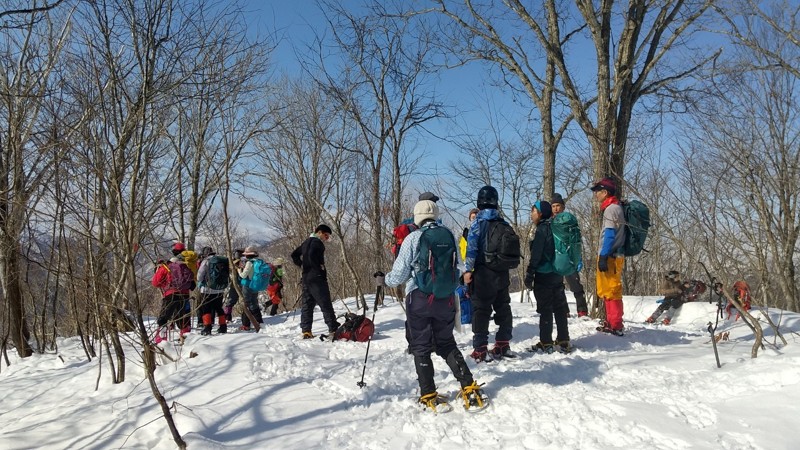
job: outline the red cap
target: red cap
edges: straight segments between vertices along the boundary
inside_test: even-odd
[[[180,252],[182,252],[186,250],[186,248],[184,244],[180,242],[178,242],[173,245],[172,250]]]
[[[614,195],[616,192],[616,184],[613,179],[609,177],[606,177],[596,182],[591,188],[591,191],[607,190],[610,195]]]

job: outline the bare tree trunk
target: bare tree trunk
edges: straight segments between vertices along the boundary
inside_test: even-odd
[[[158,387],[155,377],[155,371],[157,366],[155,357],[154,344],[150,343],[147,331],[141,316],[142,315],[138,315],[138,331],[140,342],[143,342],[143,361],[146,377],[151,388],[152,395],[156,400],[160,407],[163,415],[174,441],[179,449],[186,449],[187,445],[183,439],[177,428],[169,406],[166,400]]]
[[[33,350],[29,343],[30,334],[25,316],[24,300],[20,284],[18,264],[18,257],[19,253],[12,250],[17,247],[16,243],[10,243],[0,237],[0,268],[4,279],[3,291],[6,304],[9,311],[9,329],[11,339],[20,357],[27,357],[33,355]]]

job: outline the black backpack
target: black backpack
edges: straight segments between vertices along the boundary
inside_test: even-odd
[[[485,265],[490,269],[496,271],[504,271],[516,268],[519,264],[521,259],[520,242],[518,235],[508,223],[501,219],[496,219],[487,222],[484,240],[484,255]]]
[[[208,288],[216,290],[223,290],[228,287],[230,278],[230,270],[228,257],[214,255],[207,259],[207,280],[206,284]]]

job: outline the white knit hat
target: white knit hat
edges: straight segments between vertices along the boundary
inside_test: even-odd
[[[436,203],[430,200],[424,200],[417,202],[414,208],[414,222],[417,226],[421,226],[422,222],[428,219],[436,220],[439,215],[439,211],[438,207]]]

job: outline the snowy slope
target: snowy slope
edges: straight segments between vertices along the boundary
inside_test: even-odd
[[[192,449],[335,448],[406,449],[432,448],[575,449],[784,449],[797,448],[800,395],[800,314],[770,311],[774,320],[780,320],[789,346],[769,346],[751,360],[752,334],[742,323],[721,323],[719,328],[731,330],[731,341],[719,343],[722,368],[717,369],[705,324],[714,318],[715,304],[687,303],[670,327],[641,324],[656,306],[654,297],[625,297],[627,335],[620,337],[596,333],[594,321],[569,319],[570,333],[577,350],[569,355],[524,353],[524,349],[538,341],[538,317],[531,303],[519,303],[519,294],[512,296],[515,324],[512,348],[522,355],[518,360],[477,365],[467,362],[492,399],[492,407],[479,413],[466,412],[457,405],[453,412],[436,416],[414,404],[418,395],[412,357],[405,353],[402,308],[391,299],[376,315],[377,332],[370,349],[364,388],[358,388],[367,344],[299,339],[299,316],[288,314],[268,318],[260,333],[236,333],[207,337],[192,334],[183,347],[163,343],[167,351],[182,355],[177,363],[166,362],[156,370],[160,386],[175,412],[177,426]],[[98,361],[86,362],[75,338],[61,341],[59,355],[38,355],[2,368],[0,375],[0,449],[42,449],[175,448],[131,348],[126,383],[111,385],[104,362],[97,392]],[[439,392],[452,397],[459,386],[441,359],[434,356]],[[465,354],[472,350],[468,325],[456,338]],[[314,332],[325,330],[317,310]],[[343,301],[335,304],[338,313],[344,311]]]

